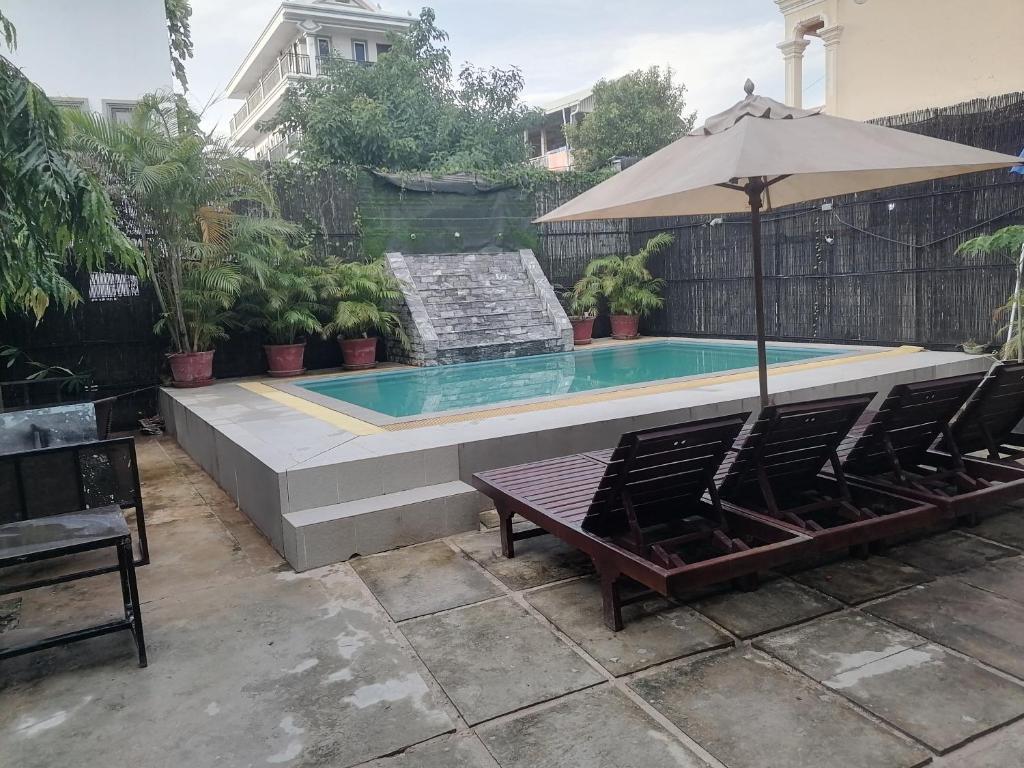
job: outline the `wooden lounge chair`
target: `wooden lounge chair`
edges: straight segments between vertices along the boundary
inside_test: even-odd
[[[622,579],[629,578],[664,596],[723,581],[750,577],[807,553],[810,538],[760,517],[721,508],[713,478],[749,414],[740,414],[624,434],[616,449],[573,455],[475,474],[472,484],[494,500],[499,516],[503,554],[514,557],[514,541],[549,532],[591,556],[601,582],[605,624],[614,631],[622,629],[622,605],[645,598],[649,592],[624,600],[619,592]],[[511,525],[515,513],[536,524],[540,528],[516,533]]]
[[[723,504],[761,514],[813,537],[818,553],[856,547],[857,554],[867,554],[866,545],[911,530],[930,526],[939,517],[935,506],[892,493],[885,493],[848,479],[840,465],[837,450],[873,398],[873,393],[763,408],[750,433],[740,440],[735,459],[726,467],[719,491]],[[826,464],[831,470],[831,474],[821,474]]]
[[[952,419],[950,429],[955,447],[963,455],[985,452],[988,459],[993,461],[1006,460],[1015,462],[1024,456],[1024,434],[1016,433],[1015,428],[1024,418],[1024,363],[996,363],[971,395],[963,409]],[[950,453],[944,436],[936,446],[941,452]]]
[[[976,521],[978,512],[986,505],[1003,503],[1024,497],[1024,467],[963,456],[949,423],[979,385],[982,374],[974,374],[895,386],[841,462],[848,478],[872,487],[934,504],[945,517],[961,518],[970,523]],[[946,452],[931,448],[941,436]]]

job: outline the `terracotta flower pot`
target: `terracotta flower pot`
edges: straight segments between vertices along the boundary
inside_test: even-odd
[[[595,317],[583,317],[581,318],[570,318],[573,330],[574,343],[576,346],[587,345],[591,343]]]
[[[275,377],[295,376],[304,372],[303,361],[306,342],[283,345],[264,345],[268,363],[268,372],[270,376]]]
[[[373,368],[377,365],[376,360],[377,337],[348,339],[338,338],[342,353],[345,370],[357,370]]]
[[[611,328],[611,334],[614,339],[632,339],[638,337],[639,316],[633,315],[618,315],[610,314]]]
[[[173,379],[173,386],[181,388],[189,388],[205,386],[214,382],[212,373],[214,350],[201,352],[187,353],[176,353],[168,355]]]

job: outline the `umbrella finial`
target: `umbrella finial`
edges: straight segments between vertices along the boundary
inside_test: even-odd
[[[751,79],[747,78],[744,84],[744,90],[748,97],[752,95],[755,89],[755,85]]]

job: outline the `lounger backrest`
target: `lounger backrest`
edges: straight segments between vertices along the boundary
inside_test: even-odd
[[[761,482],[768,482],[773,494],[780,495],[787,491],[812,488],[815,478],[873,398],[874,393],[783,405],[769,406],[762,410],[748,436],[740,443],[735,458],[721,481],[720,494],[723,499],[739,504],[755,504],[759,506],[766,503]]]
[[[141,497],[138,469],[133,439],[128,437],[0,455],[0,524],[73,512],[115,504],[125,507],[138,507]]]
[[[628,526],[623,498],[631,501],[641,528],[692,514],[750,413],[731,415],[624,434],[612,455],[583,523],[583,529],[607,536]]]
[[[904,467],[911,467],[924,461],[927,452],[953,417],[962,407],[982,379],[983,374],[971,374],[923,382],[898,385],[892,389],[843,462],[844,469],[853,474],[868,476],[893,471],[893,457]]]
[[[990,370],[979,386],[975,389],[961,412],[954,417],[951,428],[955,444],[961,453],[970,453],[989,449],[989,444],[986,433],[991,437],[994,448],[1010,441],[1010,433],[1024,417],[1024,363],[997,363]],[[943,450],[949,450],[942,440],[938,446]]]

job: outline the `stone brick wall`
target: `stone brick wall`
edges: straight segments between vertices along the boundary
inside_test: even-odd
[[[393,359],[418,365],[432,365],[514,357],[552,352],[570,351],[573,347],[571,326],[531,250],[516,252],[453,254],[413,254],[390,253],[386,256],[391,269],[402,285],[405,300],[399,311],[410,339],[410,349],[403,350],[393,342],[389,344],[389,356]]]

